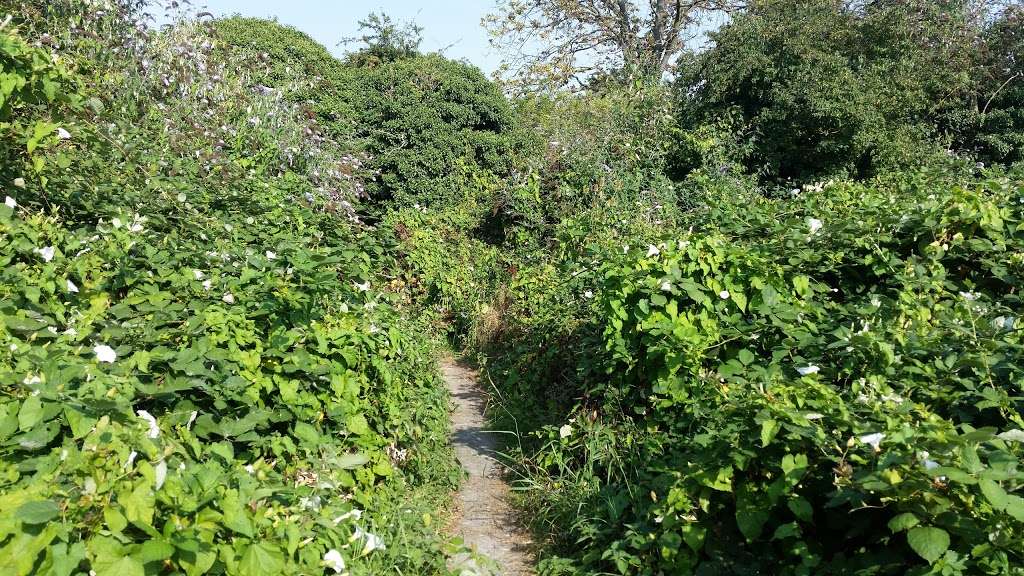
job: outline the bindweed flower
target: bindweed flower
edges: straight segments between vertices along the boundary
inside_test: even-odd
[[[350,511],[339,516],[333,519],[333,522],[336,526],[342,522],[351,518],[358,520],[362,517],[362,510],[354,508]]]
[[[594,293],[590,290],[588,290],[583,293],[584,298],[588,299],[592,299],[594,295]]]
[[[330,549],[323,557],[323,562],[326,567],[332,569],[337,575],[345,571],[346,567],[344,560],[340,552],[335,549]]]
[[[269,250],[265,252],[265,255],[268,260],[272,260],[276,259],[277,256],[275,252]]]
[[[109,345],[96,345],[93,349],[94,352],[98,361],[102,363],[111,363],[115,362],[117,356],[115,351]]]
[[[5,205],[11,209],[15,209],[18,205],[16,201],[16,200],[9,196],[5,196]]]
[[[567,424],[561,426],[559,430],[559,434],[560,438],[564,439],[570,437],[573,433],[573,429],[571,425]]]
[[[374,534],[365,531],[361,528],[357,526],[350,540],[350,542],[357,540],[364,540],[365,543],[360,555],[364,556],[376,550],[385,550],[386,546],[381,538]]]
[[[67,140],[71,138],[71,134],[65,129],[62,127],[57,129],[57,135],[58,139],[63,140]]]
[[[980,294],[973,292],[964,292],[962,291],[958,293],[963,299],[969,302],[975,301],[979,298]]]
[[[152,439],[158,438],[160,435],[160,430],[156,418],[146,410],[138,410],[136,413],[138,417],[146,421],[148,425],[149,429],[147,436]]]
[[[647,256],[650,257],[656,256],[660,254],[660,251],[658,247],[654,245],[649,245],[648,247]]]
[[[225,293],[222,297],[222,301],[228,304],[234,304],[235,302],[235,297],[229,292],[230,293]]]
[[[871,446],[875,452],[880,451],[880,444],[886,436],[884,433],[871,433],[873,434],[864,435],[859,437],[859,441],[863,443]]]
[[[66,287],[68,292],[73,293],[78,293],[79,291],[78,287],[69,279],[67,280],[66,281]]]
[[[355,288],[361,292],[365,292],[369,291],[370,287],[370,283],[369,281],[365,281],[362,283],[354,283]]]
[[[726,290],[724,290],[719,293],[719,297],[723,300],[728,300],[731,296],[730,292]]]
[[[19,177],[13,180],[13,184],[15,187],[24,189],[26,186],[26,182],[24,178]]]
[[[823,226],[823,222],[819,219],[813,218],[809,218],[807,222],[811,235],[817,234],[821,230]]]
[[[208,279],[204,281],[203,281],[202,285],[205,290],[208,291],[212,289],[212,281]]]
[[[205,276],[203,272],[199,270],[193,270],[193,273],[195,280],[202,280]]]
[[[49,262],[52,261],[55,255],[55,248],[52,246],[47,246],[42,248],[38,248],[34,250],[37,253],[42,257],[45,262]]]
[[[660,285],[660,290],[663,291],[670,292],[672,289],[672,285],[670,282],[666,281]]]
[[[161,459],[155,467],[155,490],[160,490],[165,482],[168,470],[165,460]]]
[[[816,374],[820,372],[820,367],[813,365],[809,365],[809,366],[797,368],[798,373],[802,376],[808,376],[806,375]]]

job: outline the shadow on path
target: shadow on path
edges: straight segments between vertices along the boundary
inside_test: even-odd
[[[445,359],[441,367],[454,403],[452,415],[452,441],[457,458],[468,475],[456,497],[460,515],[457,526],[458,533],[470,549],[493,562],[477,561],[472,554],[460,554],[451,560],[449,567],[466,575],[474,574],[493,576],[529,576],[533,574],[531,559],[527,550],[530,544],[529,536],[516,524],[513,513],[507,501],[509,488],[502,478],[502,469],[496,459],[498,443],[496,433],[486,430],[485,421],[486,396],[477,384],[475,373],[463,364]]]

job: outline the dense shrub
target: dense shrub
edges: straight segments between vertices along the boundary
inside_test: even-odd
[[[241,54],[219,51],[206,25],[185,22],[156,35],[145,28],[141,4],[63,1],[19,3],[19,27],[0,30],[0,59],[4,64],[0,170],[7,200],[0,210],[0,572],[6,574],[285,574],[334,572],[342,559],[354,575],[394,568],[409,573],[444,573],[444,550],[431,518],[453,481],[446,431],[445,399],[428,342],[393,310],[381,288],[390,263],[383,240],[352,219],[359,185],[342,174],[352,155],[318,130],[297,105],[251,89],[261,64]]]
[[[253,90],[279,90],[282,97],[300,105],[314,115],[318,123],[332,138],[345,141],[354,138],[356,129],[356,116],[349,91],[353,83],[352,71],[331,55],[327,49],[306,34],[292,27],[274,21],[236,16],[214,21],[217,39],[233,52],[247,53],[252,60],[261,64],[252,74]]]
[[[541,565],[545,573],[791,573],[795,574],[1018,573],[1022,556],[1021,440],[1019,294],[1024,243],[1020,230],[1024,192],[1021,181],[995,176],[987,181],[943,190],[932,180],[906,178],[901,186],[874,187],[841,182],[803,190],[796,199],[770,200],[742,194],[711,195],[690,216],[695,227],[642,247],[597,248],[564,261],[564,269],[596,263],[598,270],[574,276],[574,293],[555,299],[534,299],[531,314],[544,319],[546,332],[514,335],[491,368],[503,392],[543,398],[560,390],[542,433],[520,440],[522,486],[536,523],[552,535],[553,554]],[[576,335],[568,342],[545,339],[564,330]],[[551,289],[561,282],[540,272],[535,277]],[[571,355],[554,352],[568,343]]]
[[[718,121],[723,115],[739,116],[752,150],[744,160],[750,171],[772,179],[805,181],[843,175],[860,178],[927,163],[949,139],[974,138],[966,152],[981,152],[986,160],[1012,161],[1016,156],[1007,147],[1020,129],[995,109],[987,109],[984,100],[995,94],[997,85],[1014,77],[1015,70],[1004,65],[1018,50],[999,30],[1013,28],[1011,12],[991,24],[975,12],[976,2],[944,2],[854,3],[839,1],[775,0],[755,3],[713,35],[714,47],[688,60],[678,81],[680,123],[687,129]]]
[[[374,192],[379,199],[392,202],[394,206],[410,206],[415,203],[448,206],[457,202],[460,166],[464,164],[476,169],[505,173],[513,147],[510,136],[513,126],[512,110],[500,91],[474,67],[435,55],[423,55],[384,63],[378,66],[360,68],[353,94],[353,106],[358,112],[360,132],[372,157],[371,164],[380,175]]]

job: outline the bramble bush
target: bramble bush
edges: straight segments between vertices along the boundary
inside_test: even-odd
[[[185,22],[156,34],[144,27],[144,2],[20,2],[19,20],[0,31],[5,93],[0,111],[5,202],[0,208],[0,341],[0,573],[73,575],[368,573],[392,568],[411,573],[445,573],[445,545],[432,520],[454,479],[447,443],[446,401],[428,341],[390,305],[381,283],[391,260],[384,240],[354,219],[359,183],[340,175],[354,156],[319,130],[295,104],[253,90],[243,55],[217,52],[215,38],[203,24]],[[102,61],[105,73],[91,74]]]
[[[771,200],[752,194],[709,194],[688,217],[694,228],[638,248],[596,246],[566,262],[598,262],[597,273],[584,275],[600,287],[569,299],[546,301],[540,317],[577,326],[572,353],[555,354],[561,343],[534,335],[504,349],[510,355],[489,367],[507,392],[544,397],[546,383],[559,382],[560,397],[547,406],[548,425],[519,443],[520,486],[537,525],[554,535],[543,573],[1013,574],[1021,570],[1024,511],[1019,464],[1022,452],[1020,299],[1017,293],[1024,258],[1024,186],[1018,176],[997,175],[938,194],[935,179],[909,177],[888,187],[843,182],[807,187],[794,198]],[[560,422],[552,416],[574,404]]]

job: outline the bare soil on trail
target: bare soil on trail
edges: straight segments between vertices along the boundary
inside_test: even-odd
[[[457,458],[468,475],[457,495],[457,516],[453,530],[463,538],[467,547],[483,558],[475,558],[473,554],[461,554],[451,560],[450,567],[465,576],[533,576],[532,559],[529,550],[531,543],[530,537],[517,523],[508,501],[509,488],[502,476],[503,468],[497,460],[496,452],[498,445],[496,434],[487,430],[485,418],[486,396],[479,386],[474,371],[463,364],[450,360],[443,360],[441,367],[455,406],[452,416],[452,441]]]

